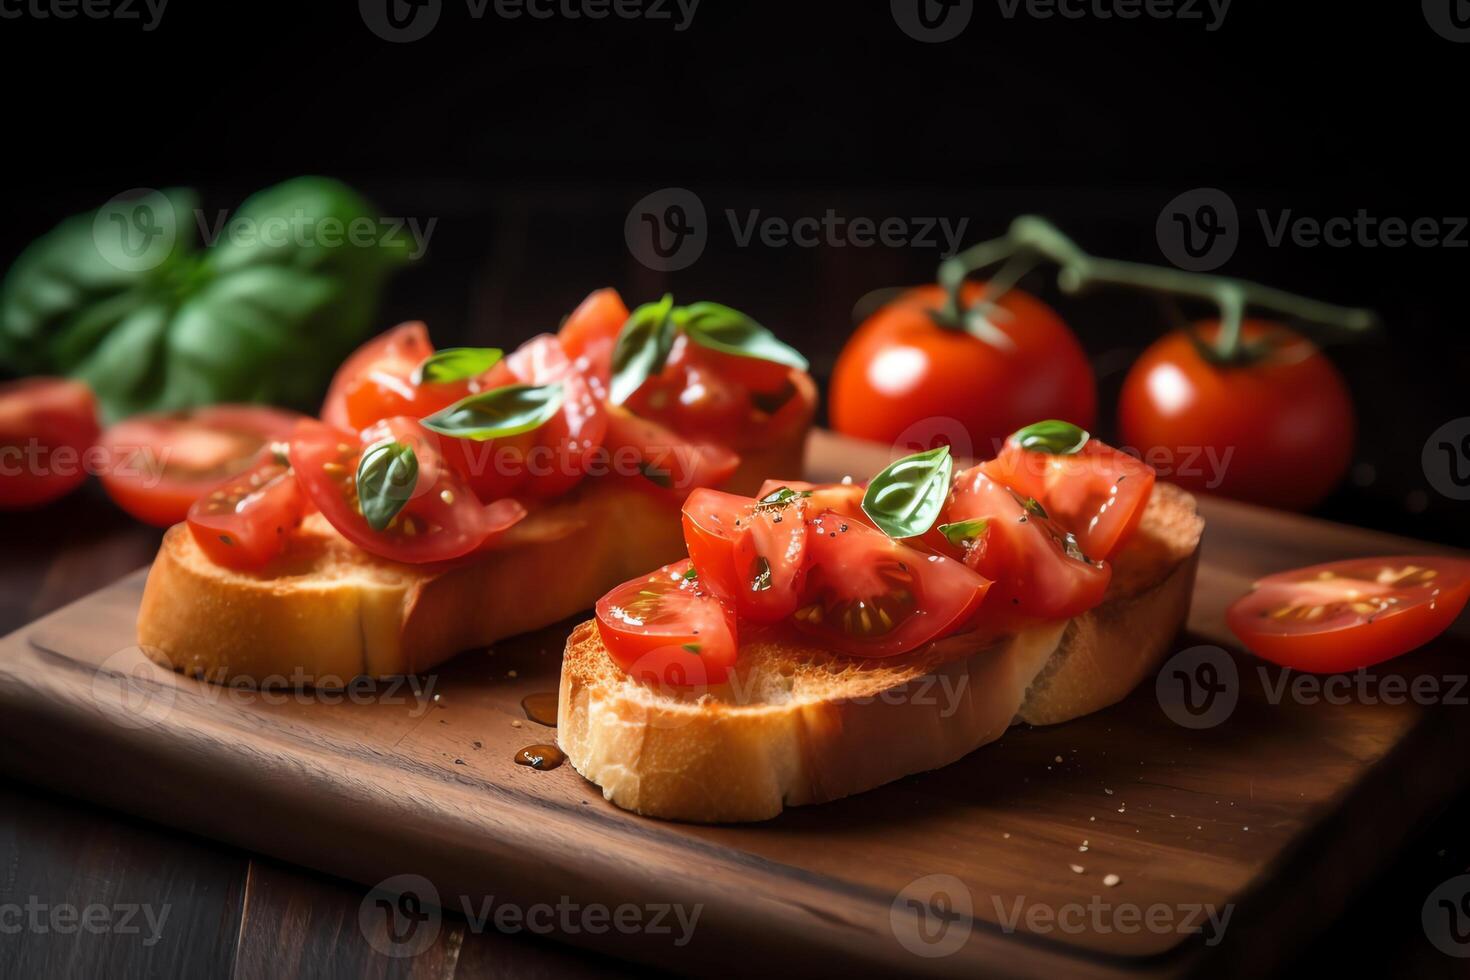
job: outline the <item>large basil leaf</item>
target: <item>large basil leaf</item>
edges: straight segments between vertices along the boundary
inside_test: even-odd
[[[448,407],[423,419],[422,424],[430,430],[448,436],[479,441],[504,438],[537,429],[556,416],[563,402],[563,386],[560,382],[542,386],[519,384],[504,386],[468,396]]]
[[[612,355],[612,374],[608,399],[615,405],[621,405],[637,391],[649,377],[663,370],[672,347],[676,330],[673,318],[673,296],[665,295],[660,301],[641,305],[634,309],[619,332]]]
[[[136,201],[110,202],[96,212],[67,219],[23,253],[0,284],[0,368],[16,373],[66,373],[86,380],[96,391],[106,421],[144,410],[178,409],[220,401],[260,401],[312,407],[332,370],[372,326],[385,278],[408,258],[414,246],[405,233],[380,222],[362,197],[336,181],[310,177],[288,181],[252,196],[233,214],[218,216],[201,213],[191,191],[153,192]],[[199,245],[201,227],[212,237]]]
[[[935,449],[907,456],[889,465],[870,482],[861,501],[862,509],[884,533],[893,538],[921,536],[931,528],[938,517],[950,490],[953,462],[948,446],[941,446]]]
[[[718,303],[708,302],[696,302],[684,308],[681,324],[687,336],[702,346],[731,355],[770,361],[804,371],[808,369],[808,362],[801,354],[775,337],[773,333],[744,313]]]

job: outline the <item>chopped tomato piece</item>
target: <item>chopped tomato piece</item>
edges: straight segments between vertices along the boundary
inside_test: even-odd
[[[86,477],[84,454],[96,442],[99,432],[95,397],[85,383],[77,381],[38,377],[0,384],[0,509],[26,508],[50,502],[74,490]]]
[[[269,443],[288,439],[300,414],[256,405],[218,405],[184,412],[137,415],[105,429],[99,443],[105,457],[100,479],[114,501],[135,518],[161,527],[184,521],[193,502],[226,480],[253,466],[261,449]]]
[[[616,289],[604,288],[593,292],[568,316],[558,331],[558,337],[567,353],[598,387],[598,396],[604,399],[611,371],[611,358],[618,334],[629,317],[629,311]]]
[[[736,660],[737,642],[734,619],[717,597],[701,584],[691,562],[686,560],[663,567],[650,575],[631,580],[607,593],[595,604],[598,629],[611,658],[628,673],[643,683],[684,687],[721,683]]]
[[[1013,435],[996,458],[980,465],[986,474],[1023,497],[1037,500],[1056,524],[1073,534],[1082,553],[1093,559],[1108,559],[1129,539],[1141,520],[1156,478],[1153,468],[1092,438],[1077,453],[1057,454],[1023,449]]]
[[[369,341],[348,357],[334,375],[322,412],[322,420],[336,428],[357,431],[381,419],[398,416],[421,418],[454,403],[476,389],[472,381],[414,384],[414,370],[435,351],[422,321],[402,324]]]
[[[609,412],[606,444],[614,471],[621,472],[631,467],[635,471],[637,484],[669,492],[681,500],[696,487],[717,487],[726,482],[739,467],[740,457],[725,446],[716,443],[691,441],[680,436],[664,426],[619,408],[611,408]]]
[[[487,544],[525,516],[525,509],[513,500],[497,501],[489,507],[483,506],[456,470],[444,464],[437,436],[409,417],[384,420],[358,436],[309,419],[298,424],[291,438],[290,461],[307,495],[338,532],[367,551],[393,560],[416,563],[446,560],[462,556]],[[384,530],[375,530],[364,517],[356,483],[359,461],[365,449],[388,439],[412,448],[419,472],[403,506]]]
[[[945,523],[984,522],[983,528],[977,524],[975,536],[961,544],[965,564],[993,582],[984,612],[1002,621],[1012,618],[1068,619],[1101,603],[1112,573],[1108,564],[1086,558],[1072,535],[1049,520],[1043,507],[1020,497],[1016,492],[994,481],[979,465],[958,475],[940,521]]]
[[[808,531],[809,566],[801,604],[792,620],[796,628],[830,649],[862,657],[886,657],[910,652],[969,623],[984,599],[991,583],[959,561],[897,541],[872,528],[830,510],[811,520]]]
[[[778,491],[761,500],[700,488],[691,493],[683,508],[683,524],[689,555],[705,586],[736,610],[738,616],[760,623],[774,623],[787,618],[796,610],[804,576],[807,532],[806,500],[791,490]]]
[[[283,550],[288,534],[300,524],[306,505],[299,483],[282,454],[266,448],[251,469],[227,480],[218,487],[202,496],[190,507],[187,518],[188,527],[201,548],[215,562],[229,568],[251,570],[265,565]]]
[[[1275,574],[1258,581],[1253,591],[1235,602],[1227,611],[1227,625],[1253,653],[1294,670],[1320,673],[1350,671],[1380,663],[1426,644],[1454,623],[1470,596],[1470,561],[1427,556],[1400,556],[1346,560]]]

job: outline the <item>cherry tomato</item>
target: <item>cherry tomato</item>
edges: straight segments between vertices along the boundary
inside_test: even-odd
[[[599,387],[599,396],[604,398],[611,371],[611,355],[619,332],[631,314],[616,289],[604,288],[593,292],[568,316],[558,331],[558,337],[567,353]]]
[[[809,566],[801,604],[792,621],[797,630],[815,639],[822,647],[861,657],[887,657],[909,652],[969,622],[985,597],[991,583],[957,560],[910,546],[830,510],[810,521],[808,532]]]
[[[640,417],[622,408],[610,408],[608,414],[606,445],[614,472],[622,473],[629,466],[635,467],[638,474],[623,474],[633,476],[635,484],[683,500],[694,488],[719,486],[726,482],[739,467],[740,457],[724,445],[687,439],[652,420]]]
[[[980,465],[986,474],[1023,497],[1037,500],[1056,525],[1073,534],[1082,553],[1093,559],[1109,558],[1131,536],[1141,520],[1155,481],[1154,469],[1092,438],[1078,452],[1064,455],[1025,450],[1012,435],[998,457]]]
[[[775,499],[760,500],[708,489],[696,489],[683,506],[684,535],[689,554],[703,585],[736,611],[739,617],[758,623],[774,623],[787,618],[796,610],[805,572],[804,565],[807,539],[806,500],[790,490],[775,493]]]
[[[678,686],[699,686],[723,682],[736,660],[738,645],[733,617],[714,594],[703,587],[688,559],[622,584],[599,599],[595,609],[599,632],[611,658],[634,678],[645,683]]]
[[[114,501],[135,518],[161,527],[184,521],[193,502],[225,480],[251,467],[267,442],[287,440],[300,416],[295,413],[256,405],[218,405],[182,412],[137,415],[105,429],[99,442],[104,460],[100,480]]]
[[[1391,659],[1429,642],[1452,624],[1470,597],[1470,561],[1420,556],[1348,559],[1271,575],[1257,582],[1254,590],[1231,605],[1226,614],[1228,626],[1250,650],[1265,659],[1296,670],[1317,673],[1352,671]]]
[[[1351,460],[1356,419],[1346,385],[1333,365],[1311,342],[1275,323],[1248,320],[1241,329],[1244,343],[1269,345],[1269,353],[1249,364],[1233,365],[1210,364],[1184,332],[1171,333],[1148,348],[1130,370],[1122,388],[1119,415],[1122,438],[1168,479],[1188,488],[1270,506],[1301,510],[1317,504],[1339,482]],[[1202,343],[1213,344],[1218,336],[1219,322],[1205,322],[1195,328]]]
[[[652,377],[628,400],[627,407],[637,414],[656,421],[684,435],[714,440],[729,445],[739,443],[768,414],[786,401],[757,404],[756,394],[736,377],[753,379],[771,391],[796,393],[789,383],[791,369],[782,365],[709,351],[682,334],[675,337],[664,371]]]
[[[1101,603],[1112,572],[1106,563],[1087,560],[1073,538],[1013,491],[993,480],[980,465],[958,475],[941,519],[945,524],[984,519],[986,527],[964,546],[964,563],[992,582],[983,614],[1002,623],[1014,618],[1067,619]]]
[[[991,455],[1008,434],[1040,418],[1057,418],[1090,430],[1096,413],[1095,381],[1085,354],[1075,336],[1048,305],[1014,288],[1002,293],[991,321],[1003,339],[983,340],[964,331],[942,327],[931,316],[944,305],[944,290],[934,285],[914,288],[879,310],[858,328],[839,355],[832,378],[830,413],[833,427],[841,433],[893,445],[914,426],[932,419],[938,434],[953,442],[942,420],[953,419],[962,427],[971,445],[957,447],[961,455]],[[970,306],[983,296],[983,283],[967,283],[961,299]]]
[[[441,561],[459,557],[486,545],[525,516],[525,509],[512,499],[502,499],[483,507],[456,470],[444,464],[438,437],[411,418],[392,418],[376,424],[358,436],[309,419],[297,424],[290,441],[290,462],[311,501],[342,536],[370,552],[393,560],[415,563]],[[384,439],[392,439],[412,447],[418,464],[418,478],[410,497],[393,521],[382,531],[373,530],[361,513],[355,478],[363,450]]]
[[[49,502],[74,490],[86,477],[84,455],[96,441],[99,433],[95,398],[85,383],[63,379],[35,377],[0,385],[0,509],[28,508]]]
[[[223,566],[240,570],[261,568],[283,550],[288,533],[299,526],[307,504],[294,473],[280,453],[266,448],[252,468],[229,479],[194,502],[188,511],[187,523],[198,544],[212,560]]]
[[[347,358],[334,375],[322,411],[322,420],[339,429],[360,430],[381,419],[397,416],[421,418],[458,401],[476,388],[469,380],[416,385],[412,379],[414,370],[435,351],[422,321],[402,324],[367,342]]]

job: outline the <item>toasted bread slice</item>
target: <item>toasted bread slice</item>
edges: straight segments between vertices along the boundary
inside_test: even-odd
[[[573,492],[535,510],[488,551],[453,562],[417,566],[378,558],[349,543],[318,514],[309,516],[278,559],[258,573],[232,571],[211,561],[182,523],[168,531],[150,572],[139,612],[139,645],[158,663],[213,681],[265,685],[341,687],[359,675],[381,677],[425,671],[457,653],[551,624],[591,607],[601,595],[622,581],[683,556],[679,505],[672,496],[639,488],[626,481],[600,478],[585,481]],[[757,450],[742,451],[742,464],[728,486],[736,492],[754,493],[769,472],[800,472],[815,391],[804,391],[806,413]]]
[[[1116,558],[1109,592],[1103,604],[1070,621],[1039,625],[1002,637],[954,636],[908,656],[864,661],[805,646],[759,643],[744,645],[729,682],[705,689],[654,689],[629,677],[609,658],[594,622],[582,623],[569,638],[561,675],[558,742],[574,766],[620,807],[663,818],[708,822],[761,820],[775,816],[786,806],[829,801],[946,764],[997,738],[1013,723],[1052,724],[1095,711],[1120,700],[1153,669],[1187,616],[1203,526],[1191,495],[1170,484],[1157,484],[1138,532]]]

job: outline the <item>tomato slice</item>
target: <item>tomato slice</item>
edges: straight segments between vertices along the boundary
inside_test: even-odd
[[[397,561],[418,563],[447,560],[465,555],[490,542],[526,515],[525,509],[513,500],[500,500],[485,508],[455,469],[445,465],[439,448],[440,438],[410,418],[392,418],[379,423],[357,436],[313,420],[304,420],[296,426],[290,441],[290,461],[307,495],[339,533],[367,551]],[[388,527],[381,531],[373,530],[361,513],[354,479],[363,450],[389,437],[412,447],[418,463],[418,478],[409,500]]]
[[[959,561],[893,540],[879,531],[829,510],[809,522],[807,546],[811,557],[801,603],[792,621],[797,630],[816,639],[822,646],[858,657],[886,657],[910,652],[969,623],[985,597],[991,583]]]
[[[323,422],[340,429],[358,431],[381,419],[398,416],[421,418],[451,404],[477,389],[471,380],[415,385],[412,379],[414,370],[435,351],[423,322],[410,322],[402,324],[367,342],[347,358],[334,375],[321,414]]]
[[[624,409],[609,408],[606,445],[614,472],[633,477],[638,485],[672,495],[675,499],[682,500],[693,489],[699,487],[716,487],[726,482],[739,467],[740,457],[726,446],[717,443],[687,440],[655,421],[640,417]]]
[[[940,520],[945,523],[985,520],[984,530],[964,546],[964,563],[993,582],[983,613],[1002,622],[1014,618],[1068,619],[1101,603],[1112,572],[1106,563],[1085,558],[1073,537],[1048,519],[1042,506],[1029,505],[1016,492],[993,480],[980,465],[960,474]]]
[[[105,429],[99,443],[104,457],[100,479],[114,501],[135,518],[161,527],[184,521],[193,502],[229,478],[253,466],[261,449],[269,442],[287,440],[300,417],[297,413],[256,405],[220,405],[182,412],[137,415]]]
[[[86,477],[84,454],[96,442],[99,431],[95,398],[85,383],[64,379],[35,377],[0,385],[0,509],[28,508],[49,502],[74,490]]]
[[[805,574],[807,500],[788,489],[759,500],[708,489],[697,489],[690,494],[683,507],[683,527],[689,554],[703,584],[734,609],[739,617],[760,623],[780,622],[796,611]]]
[[[194,502],[187,515],[187,523],[197,542],[211,559],[222,566],[243,570],[257,569],[265,565],[283,550],[289,532],[300,525],[307,503],[288,461],[277,451],[268,448],[262,451],[253,467],[229,479]]]
[[[1093,559],[1106,559],[1114,554],[1138,528],[1157,477],[1152,467],[1095,439],[1089,439],[1079,452],[1065,455],[1025,450],[1013,435],[996,458],[980,465],[987,475],[1024,497],[1038,500],[1055,523],[1073,534],[1082,552]]]
[[[1268,576],[1256,583],[1254,590],[1231,605],[1226,614],[1227,625],[1253,653],[1294,670],[1318,673],[1350,671],[1389,660],[1429,642],[1452,624],[1470,597],[1470,561],[1426,556],[1396,556],[1358,559],[1322,564]]]
[[[558,336],[566,352],[597,387],[598,397],[604,399],[611,372],[611,359],[617,336],[630,314],[618,291],[612,288],[603,288],[593,292],[568,316],[559,329]]]
[[[625,583],[603,596],[596,604],[596,618],[600,634],[611,658],[633,677],[644,683],[677,686],[699,686],[723,682],[738,653],[734,618],[714,594],[702,586],[691,562],[686,559]]]

